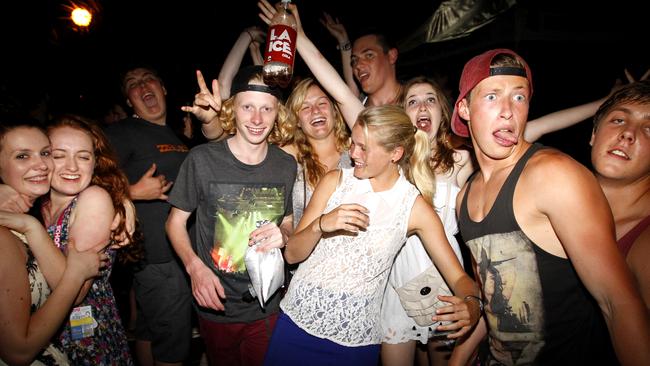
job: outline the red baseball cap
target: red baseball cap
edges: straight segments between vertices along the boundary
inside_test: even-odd
[[[467,62],[464,67],[459,84],[459,96],[454,105],[454,109],[451,121],[451,126],[454,133],[459,136],[464,137],[469,137],[469,132],[467,124],[458,116],[457,105],[473,88],[483,80],[491,76],[500,75],[512,75],[526,77],[529,83],[531,97],[533,92],[532,75],[531,71],[525,60],[513,51],[509,49],[493,49],[474,57]],[[507,54],[514,57],[523,64],[525,69],[510,67],[490,67],[493,59],[500,54]]]

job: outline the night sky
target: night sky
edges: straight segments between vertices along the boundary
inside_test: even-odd
[[[172,108],[191,101],[196,90],[194,70],[201,69],[208,78],[217,76],[221,63],[240,32],[250,25],[266,26],[259,19],[255,0],[213,1],[88,0],[74,2],[89,4],[101,11],[88,31],[72,30],[66,15],[72,2],[47,0],[3,4],[0,31],[3,66],[0,73],[3,95],[34,102],[47,93],[50,113],[70,112],[96,113],[109,102],[122,100],[119,90],[119,74],[125,66],[141,63],[151,64],[161,72],[169,92],[169,103]],[[617,78],[622,78],[625,66],[638,78],[650,65],[648,58],[642,55],[647,52],[649,31],[640,5],[630,0],[612,2],[605,6],[595,6],[596,2],[548,1],[521,1],[491,24],[462,39],[427,45],[399,54],[398,75],[402,80],[418,74],[433,76],[444,84],[452,98],[456,97],[458,79],[464,63],[473,56],[490,48],[503,47],[512,48],[529,62],[534,76],[534,93],[530,114],[531,119],[562,108],[594,100],[607,94]],[[351,33],[371,25],[387,28],[397,41],[410,34],[426,21],[438,6],[439,1],[296,0],[306,32],[327,58],[339,68],[340,60],[335,41],[317,21],[323,9],[340,17]],[[557,147],[585,163],[588,150],[589,121],[578,126],[544,137],[540,142]],[[298,57],[295,73],[307,75],[308,71]],[[356,9],[345,9],[354,2]]]

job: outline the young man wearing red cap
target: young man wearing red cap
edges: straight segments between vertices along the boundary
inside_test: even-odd
[[[559,151],[528,143],[523,138],[532,92],[531,72],[525,61],[510,49],[495,49],[474,57],[465,65],[460,82],[460,92],[452,118],[452,128],[457,135],[471,138],[480,169],[468,182],[458,196],[459,227],[462,236],[473,254],[485,301],[485,317],[469,339],[457,346],[451,361],[462,363],[478,340],[489,331],[488,363],[560,365],[609,364],[609,340],[602,322],[603,315],[619,360],[623,364],[650,365],[648,315],[624,261],[616,248],[611,210],[595,178],[587,169]]]
[[[206,345],[206,352],[211,365],[261,365],[278,314],[280,297],[278,292],[266,302],[264,309],[249,293],[250,280],[244,262],[245,251],[252,242],[262,242],[261,250],[283,247],[293,229],[291,192],[296,173],[295,159],[268,141],[277,141],[286,113],[282,104],[280,90],[262,83],[261,66],[241,68],[233,81],[231,98],[221,103],[218,93],[212,94],[220,109],[218,117],[226,139],[197,146],[191,150],[181,167],[169,198],[172,208],[166,223],[167,233],[191,280],[193,294],[196,301],[201,335]],[[186,225],[193,211],[196,215],[195,238],[192,244]],[[202,97],[199,93],[192,108],[196,108]]]

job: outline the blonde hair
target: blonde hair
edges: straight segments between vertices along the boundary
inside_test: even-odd
[[[370,132],[379,145],[389,152],[401,146],[405,152],[397,163],[408,180],[417,187],[427,203],[431,205],[435,194],[435,176],[430,164],[430,157],[431,151],[427,134],[417,129],[412,123],[409,117],[401,107],[393,105],[367,107],[358,115],[357,122],[363,129],[367,137]]]
[[[280,144],[284,141],[288,140],[290,135],[287,129],[287,122],[288,114],[287,110],[279,98],[277,101],[277,114],[274,126],[270,134],[268,135],[267,140],[269,143]],[[222,104],[220,113],[218,118],[222,125],[224,132],[230,135],[234,135],[236,132],[236,124],[234,108],[234,103],[238,93],[225,100]],[[255,73],[248,82],[253,82],[266,85],[263,82],[261,73]]]
[[[311,78],[305,78],[296,84],[286,103],[286,107],[289,113],[285,124],[288,135],[288,139],[282,142],[282,145],[293,144],[297,149],[297,153],[296,158],[298,163],[304,167],[308,184],[312,187],[315,187],[319,181],[327,172],[327,167],[321,163],[318,156],[310,144],[302,129],[300,128],[299,113],[308,91],[312,86],[320,88],[325,94],[329,100],[333,112],[332,117],[334,120],[334,130],[336,149],[340,152],[348,150],[350,144],[347,127],[338,106],[331,96],[324,91],[320,84]]]

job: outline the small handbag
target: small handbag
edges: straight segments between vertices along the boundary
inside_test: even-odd
[[[437,296],[442,295],[453,296],[445,281],[433,265],[426,270],[400,287],[395,289],[399,297],[401,303],[407,315],[413,319],[420,326],[431,326],[434,322],[432,319],[437,308],[450,304],[439,300]],[[441,322],[442,326],[451,322]]]

